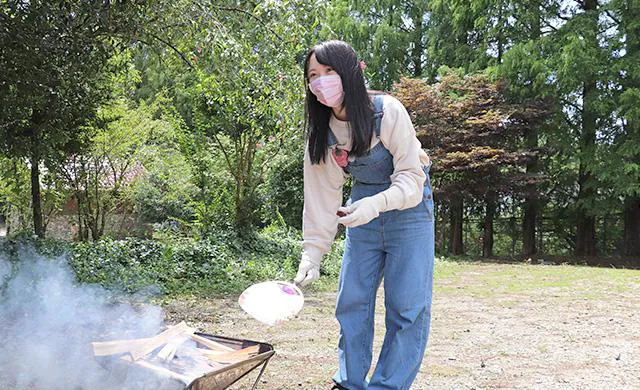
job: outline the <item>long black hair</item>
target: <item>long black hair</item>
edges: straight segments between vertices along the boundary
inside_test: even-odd
[[[316,97],[309,89],[308,67],[311,56],[315,53],[317,61],[321,64],[332,67],[341,78],[344,92],[344,103],[351,129],[352,147],[349,155],[362,156],[368,151],[372,138],[374,110],[366,88],[364,78],[357,55],[352,47],[343,41],[333,40],[318,44],[310,50],[306,57],[304,69],[304,76],[306,88],[305,109],[306,134],[308,141],[310,158],[312,163],[317,164],[325,160],[328,147],[329,121],[333,110],[319,102]]]

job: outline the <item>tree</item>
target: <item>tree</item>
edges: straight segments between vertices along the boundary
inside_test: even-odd
[[[58,2],[13,0],[3,2],[0,6],[0,66],[3,70],[0,75],[0,149],[13,158],[27,160],[30,168],[34,232],[42,238],[45,234],[41,204],[40,176],[43,163],[62,154],[80,151],[89,138],[83,125],[94,116],[98,106],[107,98],[108,92],[104,87],[105,64],[113,52],[116,42],[115,37],[121,37],[142,19],[137,17],[143,7],[135,2],[112,3],[100,1],[66,1]]]
[[[397,95],[412,115],[419,140],[433,157],[436,194],[450,202],[451,240],[451,251],[454,255],[463,253],[462,230],[464,197],[472,196],[483,201],[487,204],[484,222],[484,256],[492,256],[493,222],[498,194],[508,195],[519,194],[528,183],[539,181],[539,176],[523,173],[525,164],[538,155],[539,149],[523,149],[521,139],[527,130],[543,121],[547,108],[542,102],[532,102],[528,105],[516,105],[507,103],[504,98],[504,87],[501,83],[492,82],[482,74],[461,77],[453,72],[443,75],[439,83],[431,85],[419,80],[404,79],[397,87]]]
[[[81,154],[72,155],[56,168],[61,175],[77,203],[78,238],[82,240],[98,240],[104,235],[107,219],[117,210],[124,212],[132,207],[132,199],[128,190],[134,181],[145,174],[144,159],[145,149],[152,144],[154,137],[160,137],[168,124],[152,117],[158,107],[148,107],[144,104],[134,108],[124,100],[116,100],[100,108],[95,119],[91,123],[93,136],[90,149]]]
[[[486,43],[481,31],[474,28],[475,22],[482,14],[481,10],[473,10],[470,2],[439,0],[435,0],[429,3],[430,16],[427,55],[431,62],[431,68],[425,71],[432,81],[436,79],[439,67],[444,66],[463,69],[467,73],[484,69],[488,64],[488,56],[486,52]]]
[[[629,1],[615,1],[612,5],[619,18],[619,32],[616,36],[618,42],[624,40],[625,44],[625,54],[620,60],[620,82],[622,89],[619,98],[619,109],[622,120],[622,131],[616,143],[615,154],[621,157],[620,164],[616,166],[621,174],[617,175],[615,186],[624,199],[623,216],[624,225],[623,240],[623,251],[625,255],[640,257],[640,109],[638,104],[640,100],[640,3],[636,0]]]
[[[563,218],[574,220],[574,227],[561,228],[556,234],[564,237],[575,254],[593,256],[596,252],[596,224],[598,216],[603,218],[618,205],[609,201],[602,183],[607,174],[602,174],[601,168],[606,165],[604,154],[609,147],[605,134],[609,134],[616,126],[614,117],[617,74],[612,72],[616,49],[614,41],[620,37],[611,36],[616,29],[606,4],[593,1],[581,2],[561,2],[544,0],[526,2],[516,6],[518,22],[514,25],[521,31],[529,31],[531,37],[514,39],[514,45],[504,55],[504,61],[500,66],[500,75],[510,81],[510,94],[513,101],[554,96],[556,103],[556,120],[551,127],[536,129],[527,136],[527,144],[546,147],[552,157],[543,168],[538,161],[527,168],[530,172],[547,170],[554,181],[547,186],[547,195],[555,191],[553,213],[558,215],[561,208],[568,208],[571,213],[562,212]],[[531,186],[525,196],[523,224],[525,254],[537,252],[535,230],[544,198],[543,188]],[[562,225],[564,221],[558,221],[557,225]]]
[[[580,163],[578,181],[579,188],[578,199],[578,210],[576,230],[576,255],[596,255],[596,248],[595,216],[590,211],[590,202],[594,195],[597,183],[588,164],[589,155],[593,155],[595,149],[597,112],[595,107],[597,100],[597,68],[590,67],[583,71],[582,91],[583,107],[582,111]],[[585,0],[583,4],[584,16],[575,18],[583,19],[584,27],[582,37],[584,42],[583,55],[587,55],[592,58],[600,58],[597,39],[598,35],[598,6],[596,0]]]
[[[427,0],[401,1],[377,0],[364,1],[348,0],[332,1],[327,11],[327,22],[320,34],[324,39],[341,39],[350,43],[368,66],[369,81],[371,88],[389,90],[394,82],[398,81],[401,75],[421,76],[427,60],[423,49],[427,46],[426,36],[428,19]]]
[[[557,70],[554,74],[556,89],[555,93],[562,105],[570,136],[563,134],[558,135],[560,151],[570,156],[569,167],[574,166],[568,173],[575,177],[576,188],[570,206],[575,214],[574,254],[579,255],[596,255],[596,218],[598,214],[598,202],[602,200],[597,190],[601,187],[601,177],[596,174],[599,164],[599,149],[601,145],[597,140],[597,133],[604,131],[610,126],[613,101],[611,94],[612,85],[606,82],[610,65],[610,54],[607,47],[602,44],[606,28],[603,24],[602,11],[595,0],[589,0],[576,5],[568,5],[562,10],[566,15],[566,22],[554,32],[553,40],[547,42],[547,50],[550,54],[549,64]]]
[[[556,1],[532,0],[525,2],[515,2],[512,6],[515,12],[512,35],[509,50],[505,52],[499,64],[498,73],[500,77],[508,82],[508,99],[515,103],[547,98],[554,93],[552,72],[545,54],[545,37],[555,30],[547,27],[549,20],[556,15],[558,6]],[[526,186],[524,194],[522,227],[523,237],[523,255],[532,255],[538,252],[536,233],[541,211],[541,189],[535,183],[531,183]],[[548,145],[542,145],[540,140],[550,129],[532,127],[527,133],[524,140],[526,148],[531,149],[542,147],[549,149]],[[538,158],[533,158],[527,164],[526,169],[528,174],[535,175],[542,172],[544,168]],[[557,102],[554,105],[554,111],[561,111]],[[556,112],[554,118],[560,117]]]
[[[144,94],[151,97],[164,85],[172,86],[168,91],[176,110],[182,133],[181,144],[185,155],[194,168],[192,176],[200,189],[198,213],[216,212],[214,204],[230,204],[230,215],[225,217],[242,230],[257,222],[261,202],[258,189],[266,182],[266,175],[276,154],[297,155],[288,149],[300,147],[302,123],[303,93],[303,79],[300,63],[306,50],[311,44],[310,31],[318,26],[316,4],[297,0],[279,2],[266,2],[251,6],[234,4],[196,2],[183,8],[177,20],[199,21],[171,34],[171,44],[189,59],[190,66],[162,52],[156,58],[146,51],[135,60],[142,71]],[[164,65],[163,70],[155,66],[159,61]],[[147,83],[162,80],[154,86]]]
[[[30,204],[29,201],[29,173],[26,164],[14,159],[9,159],[0,154],[0,215],[4,216],[7,229],[7,235],[13,230],[18,230],[26,228],[30,223],[25,217],[29,215]]]
[[[495,69],[500,77],[508,83],[507,97],[512,103],[521,104],[544,99],[551,94],[551,73],[542,43],[544,36],[554,32],[553,25],[557,24],[559,4],[557,0],[542,0],[516,1],[505,0],[443,1],[438,0],[430,2],[429,56],[433,67],[428,71],[433,80],[439,67],[444,66],[459,68],[468,73],[484,69]],[[537,184],[530,183],[524,195],[523,218],[524,252],[528,254],[535,253],[537,216],[540,208]],[[538,148],[542,129],[532,127],[527,132],[525,141],[528,149]],[[541,171],[540,162],[537,158],[532,158],[527,165],[527,172],[534,176]],[[485,209],[492,209],[492,203],[489,199]]]

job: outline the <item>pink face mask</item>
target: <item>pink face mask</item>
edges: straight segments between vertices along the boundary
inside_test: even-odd
[[[334,73],[333,75],[321,76],[312,81],[309,85],[310,90],[317,98],[319,102],[329,107],[338,107],[342,105],[344,98],[343,88],[340,76]]]

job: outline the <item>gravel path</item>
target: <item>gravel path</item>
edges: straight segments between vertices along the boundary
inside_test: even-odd
[[[431,333],[426,356],[413,389],[640,389],[640,271],[601,269],[584,267],[466,263],[438,263],[443,272],[436,274]],[[234,299],[180,298],[164,303],[168,323],[183,320],[206,332],[230,337],[270,342],[277,352],[270,361],[257,389],[329,389],[336,364],[337,321],[333,317],[334,293],[307,291],[305,308],[298,317],[278,327],[263,326],[242,312]],[[384,319],[382,290],[377,299],[375,357],[382,342]],[[250,375],[231,389],[250,389],[255,375]]]

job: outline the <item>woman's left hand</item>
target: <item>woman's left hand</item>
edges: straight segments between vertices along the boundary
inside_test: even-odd
[[[380,212],[386,211],[387,203],[384,193],[380,193],[375,195],[363,198],[355,202],[348,206],[339,208],[338,213],[346,214],[338,219],[338,222],[348,227],[356,227],[367,223],[379,216]]]

